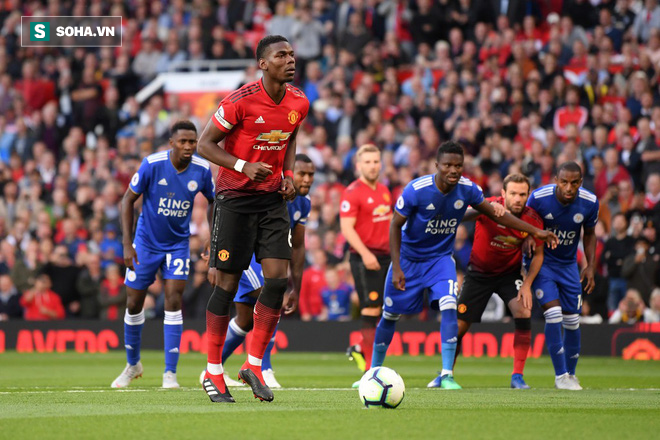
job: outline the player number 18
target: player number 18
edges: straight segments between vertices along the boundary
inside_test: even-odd
[[[454,280],[450,279],[448,280],[449,286],[449,293],[454,296],[457,296],[458,290],[458,283]]]

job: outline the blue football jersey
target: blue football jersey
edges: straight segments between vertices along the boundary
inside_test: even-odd
[[[311,200],[309,196],[297,196],[293,201],[289,201],[287,205],[290,219],[291,230],[295,229],[295,226],[299,224],[305,226],[307,222],[309,215],[311,211]]]
[[[214,183],[209,163],[199,157],[193,156],[190,164],[184,171],[178,172],[170,161],[170,150],[151,154],[143,160],[139,169],[132,177],[129,187],[132,191],[143,196],[142,212],[138,220],[135,237],[135,241],[155,251],[171,250],[183,245],[187,246],[190,233],[190,220],[194,198],[199,191],[212,203],[215,195]]]
[[[452,254],[457,227],[463,218],[468,205],[476,206],[484,201],[483,192],[478,185],[466,178],[461,177],[458,184],[447,194],[443,194],[435,184],[434,175],[427,175],[414,180],[407,185],[396,203],[396,211],[401,215],[407,218],[402,230],[401,256],[413,261],[422,261],[429,258]]]
[[[594,194],[583,188],[579,188],[575,201],[565,206],[560,203],[555,195],[556,185],[551,183],[534,191],[528,199],[527,205],[534,209],[543,220],[544,229],[554,232],[560,241],[556,249],[546,248],[544,252],[544,264],[568,264],[575,263],[577,258],[577,251],[582,226],[589,228],[594,228],[598,220],[599,202]]]

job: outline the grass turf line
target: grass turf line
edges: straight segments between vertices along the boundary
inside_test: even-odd
[[[585,389],[582,393],[553,390],[553,374],[549,358],[529,359],[524,378],[534,389],[528,391],[508,389],[512,360],[496,358],[459,358],[456,370],[457,381],[465,388],[461,391],[428,390],[424,387],[435,375],[440,363],[439,357],[389,357],[385,363],[399,372],[407,385],[406,398],[397,410],[362,410],[356,391],[347,389],[361,374],[342,354],[279,353],[273,359],[278,379],[283,385],[300,389],[275,390],[275,401],[269,404],[255,400],[247,388],[231,388],[238,404],[230,405],[211,404],[197,381],[206,359],[200,354],[182,354],[178,375],[182,390],[160,390],[164,356],[159,350],[142,353],[146,376],[133,382],[128,392],[110,389],[109,384],[121,371],[125,362],[123,353],[93,354],[62,353],[52,354],[19,354],[11,352],[0,354],[0,430],[5,438],[169,438],[194,438],[229,435],[233,438],[293,439],[340,438],[445,438],[451,436],[462,438],[598,438],[656,438],[660,428],[660,369],[657,362],[638,362],[607,358],[581,358],[577,372]],[[237,355],[228,362],[226,370],[235,375],[245,355]]]

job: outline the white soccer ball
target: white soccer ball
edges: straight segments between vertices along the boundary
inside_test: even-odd
[[[403,380],[399,374],[390,368],[384,367],[374,367],[366,372],[360,380],[359,389],[359,394],[361,402],[368,408],[396,408],[403,400],[405,393],[405,386]]]

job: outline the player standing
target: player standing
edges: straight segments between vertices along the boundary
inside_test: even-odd
[[[529,389],[523,378],[523,371],[531,341],[531,313],[532,301],[531,286],[543,263],[543,249],[542,242],[536,240],[535,252],[529,271],[523,280],[521,273],[522,263],[522,245],[528,233],[509,228],[504,228],[486,216],[479,215],[476,221],[474,241],[465,279],[459,295],[457,308],[459,348],[462,338],[469,329],[472,323],[481,321],[481,317],[493,292],[498,294],[508,306],[514,318],[515,327],[514,340],[514,366],[510,388]],[[504,179],[501,197],[493,197],[488,200],[505,206],[508,212],[537,228],[543,228],[543,222],[533,209],[526,205],[531,189],[529,179],[521,174],[510,174]],[[437,385],[433,381],[429,386]]]
[[[390,190],[378,181],[381,169],[381,151],[374,145],[368,144],[360,147],[356,154],[356,166],[361,176],[348,186],[342,196],[340,212],[340,223],[342,233],[351,246],[349,259],[352,273],[360,300],[360,311],[362,323],[362,341],[356,346],[349,347],[347,354],[356,361],[360,370],[365,371],[367,365],[371,364],[372,352],[375,330],[382,312],[384,283],[391,260],[389,253],[389,224],[392,217],[392,202]],[[358,386],[359,381],[353,385]]]
[[[293,289],[292,295],[297,299],[299,296],[305,259],[305,226],[311,210],[311,201],[308,195],[313,182],[315,170],[314,164],[306,154],[296,154],[293,180],[297,195],[294,200],[288,202],[288,209],[292,239],[292,256],[290,266]],[[223,348],[221,360],[223,364],[244,341],[248,332],[253,328],[253,313],[257,299],[265,282],[261,266],[253,256],[248,269],[244,271],[239,282],[238,290],[234,300],[238,315],[229,322],[226,340]],[[261,370],[266,385],[271,388],[281,388],[275,377],[270,358],[275,339],[275,333],[273,333],[262,360]],[[291,307],[285,308],[285,314],[289,314],[295,311],[296,302],[291,302]]]
[[[441,335],[442,367],[438,382],[439,386],[446,389],[461,389],[453,377],[453,365],[457,343],[456,295],[458,290],[455,265],[452,255],[456,230],[469,205],[504,226],[521,230],[545,241],[554,242],[557,238],[551,233],[537,228],[508,213],[496,219],[495,210],[484,198],[480,187],[468,179],[461,176],[464,160],[463,148],[457,142],[447,141],[439,147],[436,158],[437,173],[418,178],[409,183],[397,201],[390,231],[390,243],[392,263],[388,272],[385,287],[383,316],[378,325],[375,337],[372,367],[381,366],[394,333],[395,326],[401,314],[415,314],[421,312],[424,289],[429,289],[430,308],[441,312]]]
[[[559,237],[559,245],[554,249],[546,251],[542,267],[532,286],[537,300],[544,310],[546,343],[555,371],[555,387],[559,389],[582,390],[575,373],[580,351],[580,315],[582,304],[582,288],[581,281],[586,278],[585,293],[590,294],[594,288],[596,242],[595,227],[598,221],[599,203],[595,195],[581,187],[582,181],[582,170],[576,162],[566,162],[559,166],[556,176],[556,184],[546,185],[534,191],[526,204],[536,211],[543,220],[544,228],[553,232]],[[588,266],[580,274],[577,262],[577,250],[582,228],[584,230],[583,243]],[[564,332],[562,341],[562,325]]]
[[[261,370],[262,358],[279,320],[288,278],[288,266],[291,259],[291,232],[286,202],[296,197],[293,178],[297,132],[309,109],[309,102],[301,91],[287,83],[293,80],[295,72],[294,52],[288,41],[283,36],[266,36],[257,45],[256,58],[264,78],[245,85],[223,99],[201,136],[199,144],[200,154],[220,167],[217,180],[218,191],[212,228],[209,277],[215,280],[215,287],[207,307],[207,332],[208,342],[207,369],[203,386],[212,402],[235,402],[224,382],[221,356],[230,318],[229,313],[243,271],[248,269],[253,255],[262,266],[264,277],[263,287],[255,305],[253,334],[248,349],[248,358],[239,371],[239,379],[251,386],[255,397],[267,401],[273,401],[272,391],[264,382]],[[288,305],[292,308],[296,298],[291,294]],[[224,140],[224,149],[217,144]]]
[[[153,154],[144,159],[139,169],[133,176],[122,201],[122,222],[124,262],[127,267],[125,278],[127,290],[127,307],[124,319],[124,339],[128,363],[124,370],[111,384],[114,389],[128,386],[133,379],[142,375],[143,369],[140,359],[141,331],[145,320],[143,309],[147,289],[154,281],[159,267],[165,282],[165,306],[164,329],[165,369],[162,388],[178,388],[176,374],[183,323],[181,304],[182,295],[190,269],[189,226],[194,198],[201,191],[211,205],[214,199],[214,185],[209,163],[193,155],[197,145],[197,132],[194,124],[189,121],[178,121],[172,127],[169,142],[171,149]],[[133,240],[134,204],[143,195],[142,213],[139,217]]]

